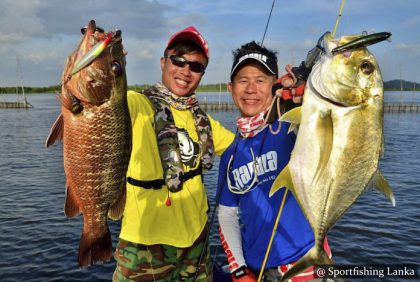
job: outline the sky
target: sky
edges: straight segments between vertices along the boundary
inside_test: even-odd
[[[81,38],[80,28],[86,25],[91,19],[95,19],[97,25],[106,29],[117,28],[122,31],[123,43],[127,53],[127,70],[128,84],[152,84],[161,80],[161,74],[159,61],[170,35],[190,25],[194,25],[208,41],[210,48],[210,62],[201,84],[228,82],[232,60],[232,51],[241,45],[253,40],[261,43],[273,0],[156,0],[152,1],[138,0],[0,0],[0,87],[18,85],[19,81],[17,73],[17,56],[20,62],[24,86],[49,86],[59,84],[68,55],[76,48]],[[420,82],[420,0],[346,0],[335,36],[360,34],[365,31],[369,33],[388,31],[392,33],[391,40],[372,45],[368,49],[377,57],[384,81],[401,78],[409,81]],[[337,18],[341,0],[276,0],[264,41],[265,46],[277,52],[279,59],[279,66],[282,71],[287,63],[298,65],[325,31],[332,31]]]

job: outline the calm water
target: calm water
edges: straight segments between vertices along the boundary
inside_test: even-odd
[[[2,143],[0,150],[0,248],[0,281],[110,281],[115,265],[114,261],[86,269],[79,269],[76,260],[78,244],[82,228],[82,218],[68,219],[64,216],[63,209],[65,180],[62,163],[62,145],[58,144],[49,149],[43,147],[50,128],[59,113],[58,103],[53,95],[43,95],[35,94],[27,96],[34,108],[27,110],[0,109],[0,139]],[[328,234],[335,261],[340,264],[420,264],[420,238],[418,231],[420,224],[419,202],[420,194],[419,174],[420,168],[420,114],[386,114],[385,119],[385,154],[380,163],[381,170],[388,179],[395,192],[397,203],[395,209],[378,191],[367,191]],[[206,174],[205,179],[211,203],[214,203],[218,158],[215,169]],[[232,130],[237,112],[211,114]],[[119,222],[110,222],[115,247],[119,231]],[[212,245],[218,245],[217,233],[212,232]],[[7,97],[0,95],[0,101]]]
[[[386,91],[384,95],[385,103],[401,103],[410,104],[414,103],[416,104],[420,104],[420,91],[406,91],[402,92],[398,91]],[[232,99],[230,93],[220,92],[222,93],[215,93],[203,92],[199,93],[198,97],[200,101],[204,101],[211,102],[215,103],[220,101],[223,102],[232,102]]]

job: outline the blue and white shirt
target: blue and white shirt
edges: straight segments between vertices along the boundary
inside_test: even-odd
[[[222,244],[228,257],[229,264],[232,271],[244,264],[253,269],[257,270],[261,268],[279,209],[285,192],[285,188],[280,189],[270,199],[269,192],[276,177],[288,163],[296,138],[294,133],[287,134],[289,123],[281,123],[281,129],[277,136],[273,134],[268,127],[253,137],[244,139],[237,135],[234,141],[222,156],[219,168],[219,185],[223,185],[219,205],[219,219]],[[314,236],[311,228],[291,192],[289,190],[267,263],[266,268],[275,267],[296,261],[306,253],[314,244]],[[248,193],[242,194],[232,193],[228,188],[228,181],[228,177],[230,185],[242,190],[255,182]],[[274,130],[279,126],[278,122],[273,124]],[[255,166],[252,155],[251,150],[257,162]],[[255,168],[258,178],[257,182],[255,178]],[[230,160],[230,167],[227,166]]]

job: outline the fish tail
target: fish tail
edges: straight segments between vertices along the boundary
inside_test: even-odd
[[[308,268],[314,265],[329,265],[333,264],[331,259],[320,245],[318,246],[316,245],[306,253],[302,258],[297,261],[295,265],[286,272],[280,281],[287,281],[298,274],[304,272]]]
[[[108,226],[106,226],[106,231],[101,237],[97,238],[92,238],[90,234],[84,231],[81,237],[80,241],[78,257],[79,267],[85,267],[90,266],[98,262],[105,262],[110,260],[112,256],[112,246],[111,235]]]

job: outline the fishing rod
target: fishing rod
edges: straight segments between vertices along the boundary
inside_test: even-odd
[[[210,240],[210,236],[211,228],[213,227],[215,220],[216,211],[220,201],[220,198],[222,193],[223,183],[226,181],[227,175],[226,173],[220,183],[218,179],[215,199],[215,204],[209,220],[208,231],[206,235],[206,238],[204,242],[202,251],[201,251],[199,260],[196,267],[196,271],[192,282],[196,282],[198,277],[201,264],[203,261],[206,251],[207,253],[207,248],[209,248],[209,255],[211,258]],[[214,258],[211,262],[211,266],[210,264],[211,270],[209,271],[213,271],[213,267],[216,262],[216,249],[215,251]],[[209,205],[209,209],[211,209],[210,204]],[[236,132],[235,136],[238,133]]]
[[[270,11],[266,25],[263,36],[260,46],[261,45],[262,47],[265,37],[268,27],[271,17],[274,6],[276,0],[273,0],[272,6]]]
[[[345,0],[342,0],[340,6],[336,21],[333,29],[332,35],[334,38],[338,25],[340,18],[341,20],[342,11],[344,7]]]
[[[276,218],[272,233],[270,239],[265,256],[263,262],[262,266],[259,273],[258,280],[256,281],[260,282],[262,278],[264,271],[265,266],[267,262],[270,251],[274,240],[275,232],[277,229],[280,218],[285,204],[285,201],[289,190],[286,186],[285,191],[282,200],[280,208]]]

